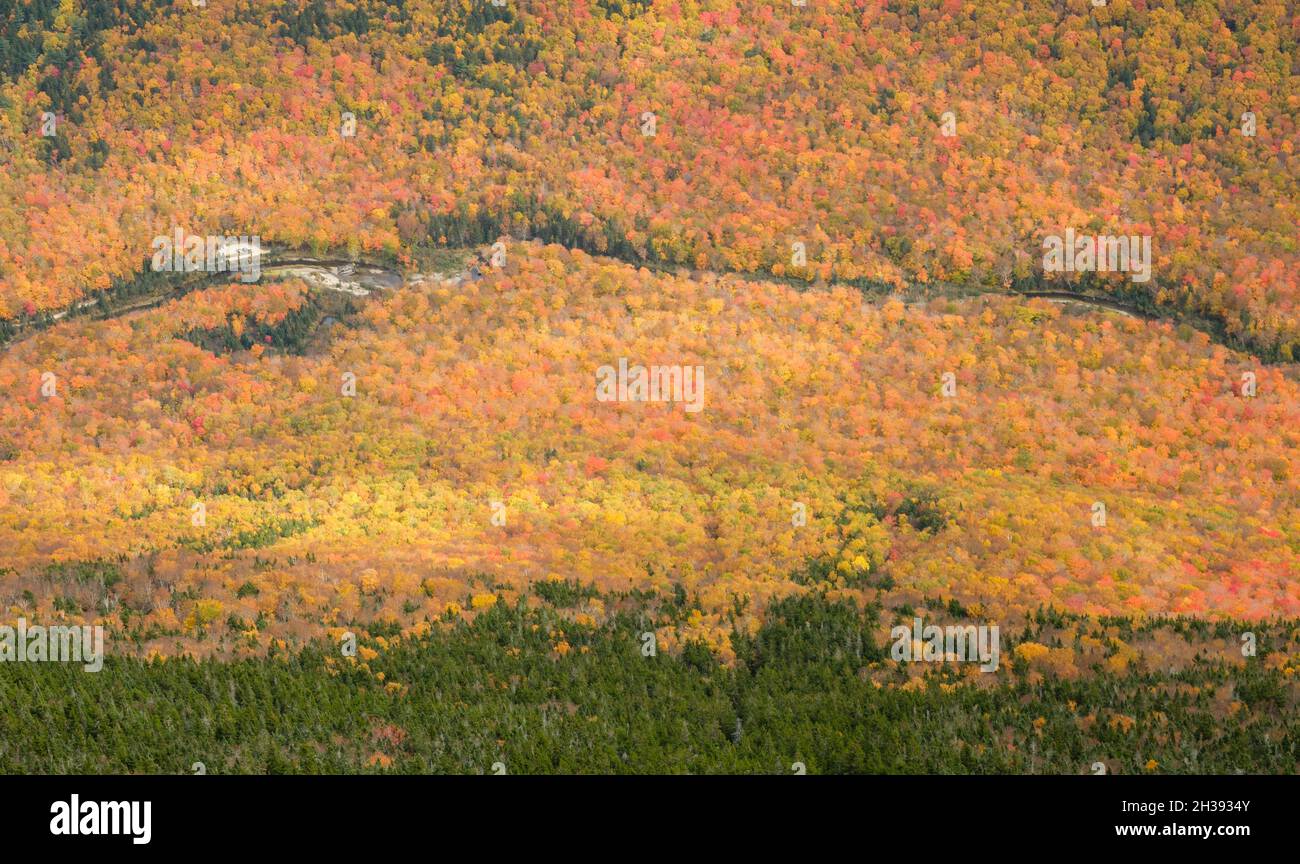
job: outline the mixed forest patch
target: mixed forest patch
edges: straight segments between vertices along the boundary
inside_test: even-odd
[[[573,610],[570,596],[495,604],[468,622],[449,615],[420,634],[362,633],[356,656],[344,657],[335,641],[316,642],[294,653],[234,661],[113,657],[94,675],[63,664],[0,664],[0,772],[55,773],[192,773],[200,762],[205,773],[766,773],[1294,773],[1300,760],[1293,666],[1279,662],[1273,647],[1294,651],[1300,621],[1259,626],[1260,654],[1248,661],[1230,658],[1237,625],[1210,626],[1183,619],[1136,625],[1126,619],[1088,624],[1061,615],[1039,615],[1007,645],[1007,670],[987,685],[948,668],[921,674],[892,660],[878,639],[883,610],[815,594],[777,602],[758,631],[736,633],[737,661],[726,666],[704,645],[690,642],[683,651],[647,653],[646,628],[690,611],[695,600],[639,594],[587,598],[616,612],[597,625]],[[1098,644],[1090,673],[1064,676],[1039,658]],[[1126,659],[1122,640],[1159,639],[1172,653],[1158,664]]]

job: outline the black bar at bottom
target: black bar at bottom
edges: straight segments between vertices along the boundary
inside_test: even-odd
[[[735,850],[737,844],[851,844],[864,850],[933,848],[937,852],[965,843],[1001,850],[1085,849],[1112,844],[1151,847],[1197,841],[1207,849],[1226,850],[1254,840],[1288,841],[1295,836],[1294,798],[1298,782],[1292,777],[968,777],[964,776],[766,777],[414,777],[85,776],[0,778],[0,802],[7,848],[38,846],[53,853],[113,851],[130,855],[182,852],[312,851],[332,855],[404,847],[452,849],[467,841],[484,844],[484,851],[517,851],[621,849],[627,854],[687,849]]]

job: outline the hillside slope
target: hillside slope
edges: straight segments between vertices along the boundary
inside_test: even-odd
[[[423,280],[369,299],[309,352],[276,346],[312,295],[301,283],[213,288],[120,320],[61,324],[15,345],[0,358],[0,386],[19,396],[0,405],[5,461],[0,463],[0,547],[17,576],[4,580],[11,603],[30,589],[29,611],[121,618],[169,651],[209,629],[229,640],[228,618],[255,644],[358,621],[389,620],[414,628],[428,617],[519,593],[536,580],[575,579],[603,590],[683,589],[702,598],[702,612],[667,641],[699,637],[728,651],[726,613],[739,601],[755,623],[768,600],[824,586],[872,598],[880,587],[903,603],[926,594],[957,598],[1002,621],[1044,604],[1091,614],[1185,613],[1252,618],[1300,614],[1299,385],[1290,367],[1265,367],[1186,328],[1008,298],[870,304],[853,288],[801,291],[781,284],[655,273],[553,246],[513,244],[504,266],[477,279]],[[626,365],[698,367],[703,387],[674,401],[604,401],[601,369]],[[51,563],[110,561],[114,579],[78,578]]]

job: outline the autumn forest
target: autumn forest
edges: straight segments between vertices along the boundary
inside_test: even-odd
[[[1291,0],[763,0],[0,0],[0,626],[103,628],[104,666],[29,661],[0,632],[0,772],[12,773],[523,773],[1297,773],[1300,764],[1300,8]]]

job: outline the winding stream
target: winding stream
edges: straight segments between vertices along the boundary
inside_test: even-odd
[[[404,274],[391,266],[371,261],[306,257],[296,252],[285,252],[282,257],[273,257],[261,266],[262,276],[299,278],[316,288],[363,297],[375,292],[399,290],[409,284],[417,284],[429,278],[448,278],[454,281],[468,277],[467,270],[451,274]],[[194,279],[163,288],[153,293],[114,304],[105,310],[98,299],[80,301],[64,309],[39,319],[8,320],[15,325],[15,332],[0,345],[2,350],[67,318],[84,315],[91,320],[108,320],[161,305],[196,290],[231,281],[231,272],[197,274]],[[1158,317],[1118,300],[1063,291],[1023,291],[996,295],[1046,299],[1052,302],[1074,304],[1148,320]],[[751,274],[735,274],[761,280]]]

